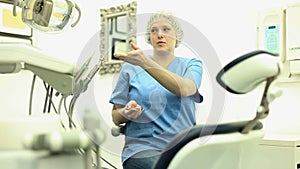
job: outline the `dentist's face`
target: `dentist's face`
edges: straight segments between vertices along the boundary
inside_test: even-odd
[[[153,47],[157,50],[162,50],[174,53],[175,46],[176,42],[176,32],[173,27],[169,22],[169,21],[163,18],[159,19],[151,25],[150,32],[150,40]]]

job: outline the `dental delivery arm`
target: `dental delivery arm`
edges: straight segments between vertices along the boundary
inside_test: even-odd
[[[67,63],[46,55],[39,49],[27,44],[19,43],[0,43],[0,73],[14,73],[18,72],[22,69],[29,70],[35,74],[48,83],[59,92],[64,95],[68,95],[72,94],[72,85],[73,81],[74,65]]]

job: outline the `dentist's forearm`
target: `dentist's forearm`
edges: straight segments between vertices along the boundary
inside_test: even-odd
[[[185,97],[195,94],[197,91],[196,85],[195,84],[192,80],[187,78],[183,78],[176,74],[169,71],[150,59],[144,63],[141,67],[147,72],[160,83],[160,84],[173,93],[178,96]]]

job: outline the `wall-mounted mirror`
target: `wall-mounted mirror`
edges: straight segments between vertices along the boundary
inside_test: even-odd
[[[103,60],[102,66],[99,71],[100,74],[112,73],[116,73],[120,71],[122,65],[122,61],[112,55],[115,53],[126,53],[131,50],[130,42],[136,42],[136,23],[137,3],[138,2],[134,1],[133,2],[126,4],[111,7],[107,9],[100,9],[101,24],[100,37],[100,59]]]

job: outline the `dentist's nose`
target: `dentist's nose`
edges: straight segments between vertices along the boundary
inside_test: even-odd
[[[159,30],[157,35],[159,39],[160,38],[163,38],[165,35],[163,31],[161,30]]]

